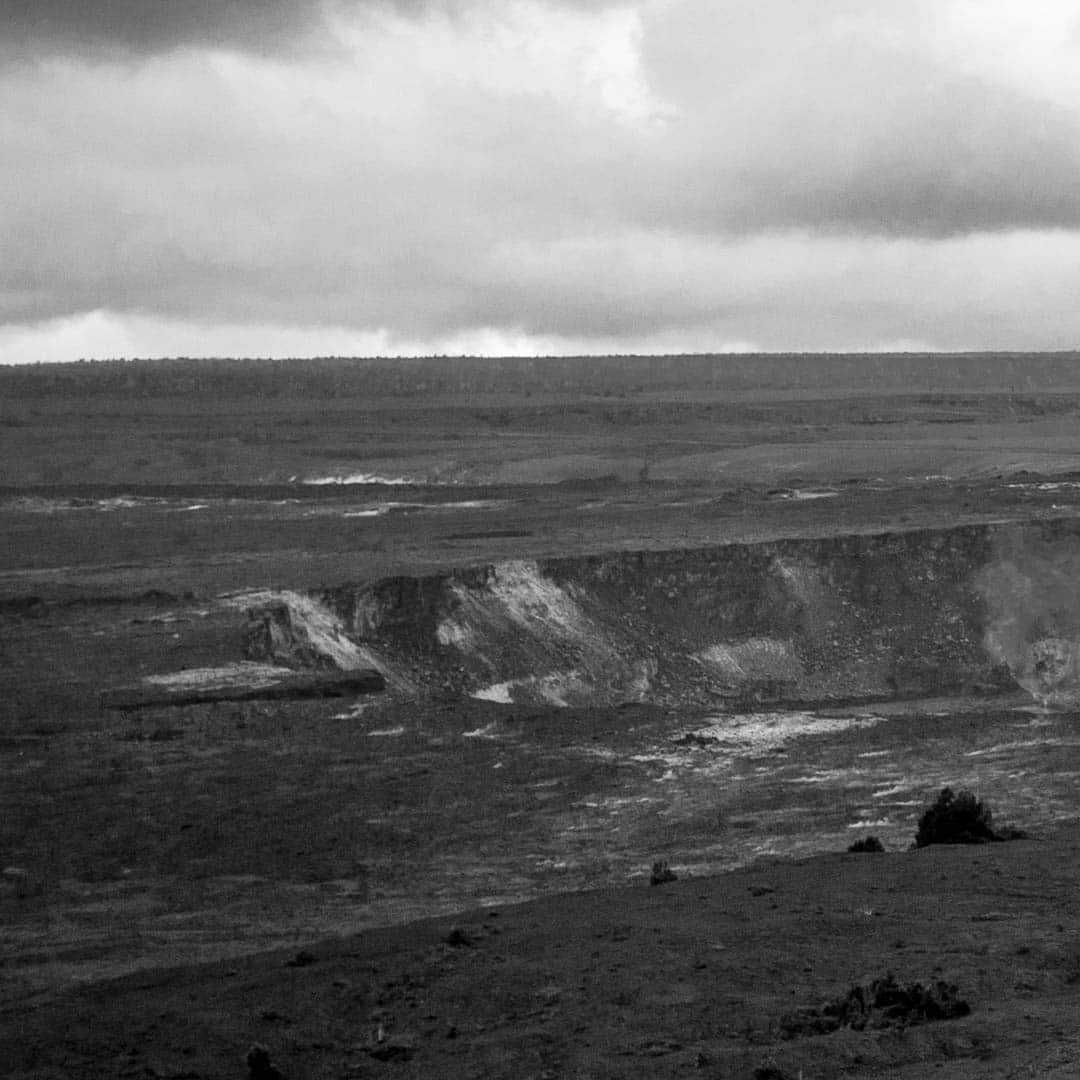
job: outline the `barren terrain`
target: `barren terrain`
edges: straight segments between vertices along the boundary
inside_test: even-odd
[[[262,1041],[285,1076],[749,1076],[923,1076],[938,1065],[966,1077],[1076,1076],[1077,889],[1076,704],[1080,699],[1080,360],[1058,357],[776,358],[572,363],[416,361],[403,376],[392,364],[76,366],[0,375],[0,867],[5,946],[0,972],[0,1075],[25,1076],[243,1076],[246,1047]],[[972,1009],[965,1018],[808,1034],[789,1018],[893,971],[901,982],[953,983]],[[945,784],[975,790],[1030,839],[978,848],[907,850],[920,812]],[[340,681],[349,696],[263,700],[259,687],[329,687]],[[885,855],[841,854],[869,832],[885,841]],[[649,869],[668,861],[679,880],[650,888]],[[386,689],[355,693],[368,669]]]

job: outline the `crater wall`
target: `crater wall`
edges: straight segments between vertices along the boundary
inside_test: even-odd
[[[303,627],[313,605],[327,616],[362,657],[388,674],[390,685],[421,692],[461,694],[502,701],[574,705],[646,700],[683,704],[831,703],[954,694],[987,694],[1024,687],[1042,701],[1080,699],[1080,522],[1065,520],[775,541],[678,550],[626,552],[575,558],[498,562],[421,577],[401,577],[328,589],[304,598],[307,615],[297,607],[288,632],[306,649]]]

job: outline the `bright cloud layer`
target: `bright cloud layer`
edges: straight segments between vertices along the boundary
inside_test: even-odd
[[[1080,344],[1080,81],[1080,15],[1072,4],[1005,0],[832,0],[826,5],[770,0],[751,5],[713,0],[336,2],[207,3],[0,3],[8,30],[0,58],[0,363],[107,355],[308,355],[320,353],[710,351],[727,349],[1070,348]]]

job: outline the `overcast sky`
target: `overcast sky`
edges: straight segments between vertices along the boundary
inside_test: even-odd
[[[1063,349],[1080,347],[1080,6],[1072,0],[633,0],[100,0],[0,0],[0,363],[110,356],[646,352],[752,350]]]

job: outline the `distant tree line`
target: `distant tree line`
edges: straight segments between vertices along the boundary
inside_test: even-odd
[[[532,358],[431,357],[421,358],[210,359],[116,360],[0,367],[0,398],[12,400],[125,396],[135,398],[188,397],[229,398],[403,398],[428,399],[499,394],[620,397],[641,394],[763,390],[943,393],[1080,391],[1080,352],[1063,353],[678,355]]]

